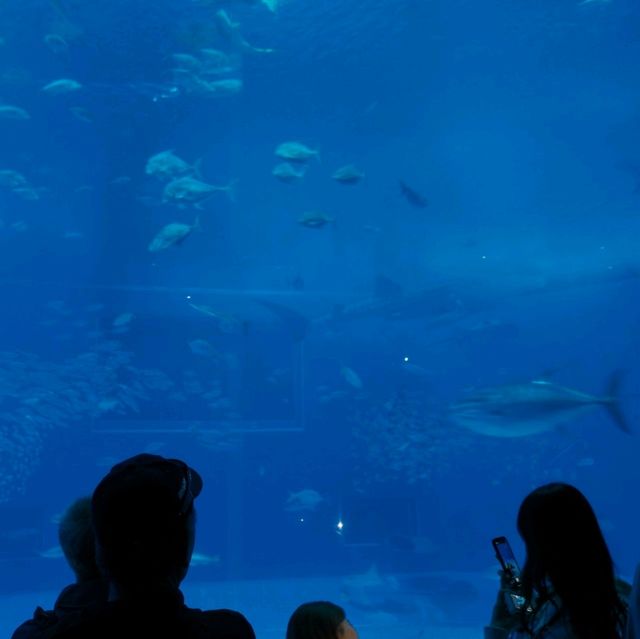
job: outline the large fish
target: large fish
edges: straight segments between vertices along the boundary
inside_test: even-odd
[[[450,409],[450,416],[453,422],[470,430],[487,436],[508,438],[529,436],[553,430],[559,425],[569,421],[598,406],[605,408],[617,427],[627,433],[631,432],[619,406],[618,393],[621,377],[620,373],[613,373],[604,396],[594,396],[544,380],[479,390],[470,394],[464,399],[452,405]]]

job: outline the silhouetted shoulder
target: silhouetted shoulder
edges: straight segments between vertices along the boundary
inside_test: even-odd
[[[219,610],[200,611],[201,625],[205,632],[204,636],[208,636],[212,639],[255,639],[255,633],[250,623],[241,613],[235,611],[224,609]]]

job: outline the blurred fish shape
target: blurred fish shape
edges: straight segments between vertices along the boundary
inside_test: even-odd
[[[320,229],[335,222],[334,218],[330,217],[323,213],[319,212],[305,212],[298,220],[299,224],[308,228],[316,229]]]
[[[349,385],[358,390],[362,390],[364,386],[363,382],[359,375],[351,368],[343,365],[340,370],[340,372],[343,378]]]
[[[399,180],[399,184],[401,193],[404,197],[407,202],[416,208],[426,208],[428,205],[428,200],[421,194],[416,190],[408,185],[405,181]]]
[[[154,238],[147,248],[151,252],[156,252],[164,250],[172,246],[181,244],[194,230],[200,228],[199,218],[196,218],[193,225],[178,223],[171,223],[162,228]]]
[[[23,108],[11,105],[0,104],[0,119],[21,120],[29,120],[30,116],[28,112]]]
[[[190,564],[192,566],[198,567],[205,566],[216,565],[220,563],[220,555],[210,555],[196,552],[192,554]]]
[[[85,123],[89,123],[89,124],[93,123],[93,117],[91,113],[86,109],[82,107],[77,106],[73,107],[71,106],[69,110],[73,116],[78,120]]]
[[[304,163],[313,158],[319,159],[319,152],[298,141],[292,141],[288,142],[284,142],[277,146],[275,153],[276,156],[284,160],[291,162]]]
[[[14,189],[28,186],[29,184],[26,178],[20,173],[16,171],[8,169],[0,170],[0,187],[6,187],[4,188]]]
[[[358,169],[353,165],[346,165],[337,170],[332,176],[332,179],[342,184],[349,185],[354,185],[360,182],[365,176],[363,172]]]
[[[528,383],[503,386],[471,392],[467,397],[451,406],[449,413],[453,422],[474,432],[493,437],[513,438],[538,434],[550,431],[562,424],[572,420],[598,406],[605,408],[617,427],[625,433],[631,433],[630,429],[620,408],[618,394],[621,381],[620,371],[611,376],[604,396],[594,396],[544,380],[536,380]]]
[[[130,312],[125,312],[116,316],[112,323],[112,327],[121,327],[129,325],[134,318],[134,314]]]
[[[82,88],[82,84],[72,79],[63,78],[63,79],[56,80],[49,83],[42,88],[42,91],[51,95],[62,95],[78,91]]]
[[[60,559],[64,558],[64,553],[60,545],[56,545],[46,550],[40,552],[39,555],[44,558],[49,559]]]
[[[232,56],[220,50],[212,48],[202,48],[199,52],[200,59],[202,63],[200,76],[213,75],[217,75],[233,72],[240,66],[236,56]]]
[[[61,36],[55,33],[49,33],[44,36],[43,40],[44,44],[48,47],[51,52],[58,55],[64,53],[68,50],[69,46],[66,40]]]
[[[304,178],[306,172],[306,168],[292,165],[290,162],[282,162],[274,167],[272,174],[279,180],[285,183],[292,183]]]
[[[212,81],[200,80],[198,84],[199,92],[204,95],[213,96],[227,96],[239,93],[243,87],[243,81],[239,78],[226,78]]]
[[[20,197],[24,200],[31,201],[36,201],[40,199],[39,191],[29,186],[24,187],[20,187],[12,189],[13,193]]]
[[[193,55],[184,53],[174,53],[170,56],[172,60],[176,64],[177,68],[188,70],[196,73],[200,71],[202,67],[202,62],[198,58]]]
[[[304,489],[297,492],[290,492],[284,507],[287,512],[293,512],[297,513],[306,512],[312,512],[316,510],[320,504],[326,501],[316,490],[310,489]]]
[[[166,150],[153,155],[148,159],[145,168],[146,174],[162,180],[173,180],[182,176],[189,175],[195,175],[200,177],[201,159],[197,159],[193,166],[189,164],[173,152],[173,150]]]
[[[203,339],[194,339],[188,343],[190,349],[192,353],[204,357],[211,358],[219,356],[218,351],[207,341]]]
[[[182,177],[173,180],[166,185],[163,194],[163,202],[168,202],[179,205],[191,205],[197,208],[201,208],[202,203],[212,197],[215,193],[220,192],[226,193],[232,201],[234,198],[236,181],[231,182],[228,186],[218,186],[206,183],[192,177]]]

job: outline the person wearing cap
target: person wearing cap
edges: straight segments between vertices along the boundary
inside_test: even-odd
[[[109,600],[105,603],[97,603],[75,613],[61,616],[38,637],[44,639],[147,639],[255,639],[254,630],[242,614],[228,610],[203,611],[186,607],[179,585],[187,574],[195,539],[195,517],[194,500],[201,492],[203,483],[199,474],[181,461],[148,454],[141,454],[124,461],[113,467],[97,486],[92,496],[92,517],[98,566],[109,584]]]

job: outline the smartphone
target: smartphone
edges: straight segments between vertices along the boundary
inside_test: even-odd
[[[493,538],[492,543],[497,558],[506,576],[510,583],[510,589],[504,593],[505,601],[509,610],[512,614],[521,610],[525,603],[524,597],[520,594],[521,590],[521,572],[510,545],[505,536]]]
[[[493,538],[492,543],[497,558],[503,570],[509,578],[520,581],[521,572],[510,545],[505,536]]]

